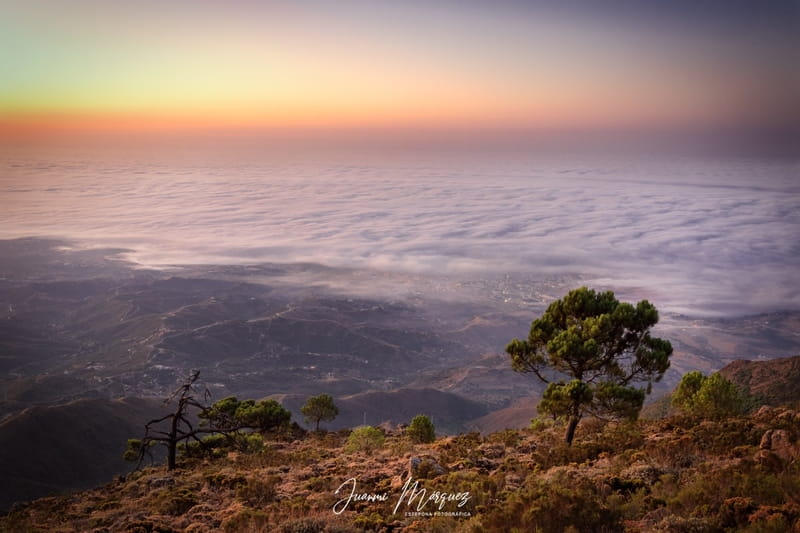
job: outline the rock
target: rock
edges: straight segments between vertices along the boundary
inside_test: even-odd
[[[789,410],[787,409],[779,414],[776,418],[780,421],[788,423],[796,423],[800,422],[800,413],[796,411]]]
[[[755,461],[763,468],[771,472],[777,472],[782,471],[785,467],[785,462],[776,454],[768,450],[759,450],[755,457]]]
[[[774,419],[777,411],[775,408],[765,405],[759,408],[754,412],[752,416],[757,420],[762,421],[769,421]]]
[[[429,456],[422,457],[411,457],[409,461],[409,467],[408,472],[411,477],[421,479],[432,478],[445,473],[447,471],[435,459]]]
[[[800,456],[800,450],[796,442],[792,442],[791,435],[787,430],[779,429],[771,429],[766,431],[762,437],[760,444],[760,449],[772,452],[783,460],[790,461]]]
[[[491,444],[489,445],[484,445],[480,447],[480,450],[486,458],[493,459],[499,458],[503,457],[506,453],[506,448],[501,444]]]
[[[515,472],[510,472],[505,475],[505,487],[510,490],[516,490],[520,488],[524,485],[525,480],[525,476],[519,473]]]
[[[387,436],[398,436],[403,434],[404,429],[390,421],[385,421],[377,427],[383,431]]]
[[[164,477],[160,478],[152,478],[147,481],[147,484],[151,487],[160,487],[171,486],[175,485],[175,479],[171,477]]]
[[[478,469],[483,473],[486,474],[498,467],[498,463],[485,458],[479,458],[474,461],[474,466]]]

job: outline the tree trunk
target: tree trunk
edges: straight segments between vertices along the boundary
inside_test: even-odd
[[[316,426],[315,431],[318,432],[319,432],[319,429],[320,419],[317,419],[316,422]]]
[[[176,466],[177,433],[179,417],[175,414],[172,419],[171,427],[168,444],[168,462],[167,464],[168,470],[174,470]]]
[[[568,445],[571,446],[574,436],[576,428],[580,420],[580,417],[574,415],[570,417],[565,437],[565,440]]]

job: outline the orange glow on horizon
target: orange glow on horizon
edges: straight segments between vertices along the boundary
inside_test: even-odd
[[[116,110],[112,109],[7,111],[0,116],[0,138],[47,136],[51,135],[177,133],[228,131],[284,130],[291,131],[337,129],[355,130],[384,129],[477,130],[484,129],[524,129],[542,131],[667,127],[692,119],[699,125],[708,125],[712,117],[704,117],[701,110],[673,108],[663,102],[661,108],[652,108],[646,100],[637,102],[635,98],[609,98],[603,103],[568,94],[558,95],[542,91],[539,97],[521,101],[518,95],[508,95],[503,101],[493,102],[467,94],[451,93],[449,98],[442,97],[423,101],[406,101],[402,106],[378,99],[371,101],[342,100],[328,105],[298,102],[283,106],[246,105],[212,106],[202,109],[177,108]]]

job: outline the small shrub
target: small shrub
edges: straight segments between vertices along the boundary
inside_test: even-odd
[[[269,524],[269,515],[263,511],[247,508],[245,508],[229,518],[222,523],[222,528],[225,533],[251,532],[266,531]]]
[[[383,516],[376,512],[368,514],[363,514],[354,519],[353,523],[356,527],[365,531],[380,531],[385,525],[385,521]]]
[[[303,517],[303,518],[291,520],[283,523],[279,529],[280,533],[324,533],[326,530],[326,525],[324,521],[318,518]]]
[[[435,428],[432,422],[428,416],[421,414],[414,417],[406,430],[406,434],[410,437],[413,442],[418,443],[429,443],[435,441]]]
[[[346,437],[342,437],[339,433],[333,432],[326,432],[321,434],[316,434],[316,442],[318,442],[320,446],[329,449],[335,449],[341,447]]]
[[[451,465],[457,462],[464,462],[471,465],[481,457],[479,447],[483,442],[483,438],[477,431],[465,434],[459,435],[450,440],[437,445],[440,449],[440,460],[443,465]]]
[[[699,517],[684,517],[676,515],[668,515],[652,528],[653,533],[714,533],[720,530],[718,526],[708,519]]]
[[[489,442],[500,442],[506,447],[512,448],[517,446],[521,440],[519,432],[513,429],[507,429],[502,431],[491,434],[488,438]]]
[[[383,432],[376,428],[369,426],[362,426],[353,430],[348,438],[345,449],[348,453],[352,453],[356,451],[362,451],[370,454],[374,451],[383,447],[385,439]]]
[[[332,489],[332,479],[328,477],[311,477],[306,481],[305,486],[308,489],[315,492],[319,492],[328,491]]]
[[[529,427],[529,429],[535,432],[539,432],[544,431],[551,428],[555,426],[555,421],[550,417],[542,417],[538,417],[532,418]]]
[[[483,523],[488,531],[535,531],[543,533],[562,533],[566,531],[623,531],[622,514],[617,510],[610,508],[600,494],[596,483],[586,480],[555,479],[551,482],[534,480],[521,489],[510,493],[501,503],[487,508]]]
[[[166,490],[155,495],[153,506],[159,513],[175,516],[182,515],[194,506],[198,504],[198,500],[192,491],[184,488],[176,491],[170,490]]]
[[[258,433],[241,433],[237,435],[236,447],[241,451],[247,453],[257,453],[263,451],[265,447],[264,439],[262,435]]]
[[[285,464],[306,466],[318,463],[323,459],[325,450],[314,447],[303,447],[303,448],[286,453],[284,458]]]
[[[405,435],[396,437],[392,437],[387,440],[388,445],[392,455],[395,456],[402,456],[409,453],[413,453],[414,449],[414,443]]]
[[[233,474],[222,472],[217,472],[215,473],[208,473],[203,476],[204,481],[211,487],[216,488],[224,488],[231,489],[247,483],[247,478],[239,474]]]
[[[254,506],[260,506],[274,501],[277,492],[276,488],[281,480],[279,476],[268,476],[264,479],[258,478],[249,478],[246,483],[239,486],[236,491],[236,497],[248,504]]]
[[[281,465],[286,463],[286,454],[271,446],[264,445],[260,451],[253,453],[240,454],[235,461],[238,467],[244,470],[250,470]]]
[[[280,533],[349,533],[358,530],[344,526],[330,523],[330,520],[313,517],[302,517],[288,520],[282,523],[277,531]]]

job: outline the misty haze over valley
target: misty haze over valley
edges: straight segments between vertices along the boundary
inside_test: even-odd
[[[0,237],[46,237],[70,240],[70,246],[125,248],[121,257],[146,267],[164,268],[201,264],[311,263],[348,269],[406,274],[408,281],[381,288],[340,279],[344,293],[350,285],[373,294],[380,290],[396,296],[414,292],[440,277],[470,280],[520,274],[538,280],[554,275],[578,276],[584,283],[650,299],[663,311],[698,316],[733,316],[800,308],[800,188],[793,159],[627,158],[463,156],[459,161],[401,155],[300,160],[268,154],[257,161],[199,163],[170,157],[44,160],[16,155],[0,182],[5,207],[0,215]]]

